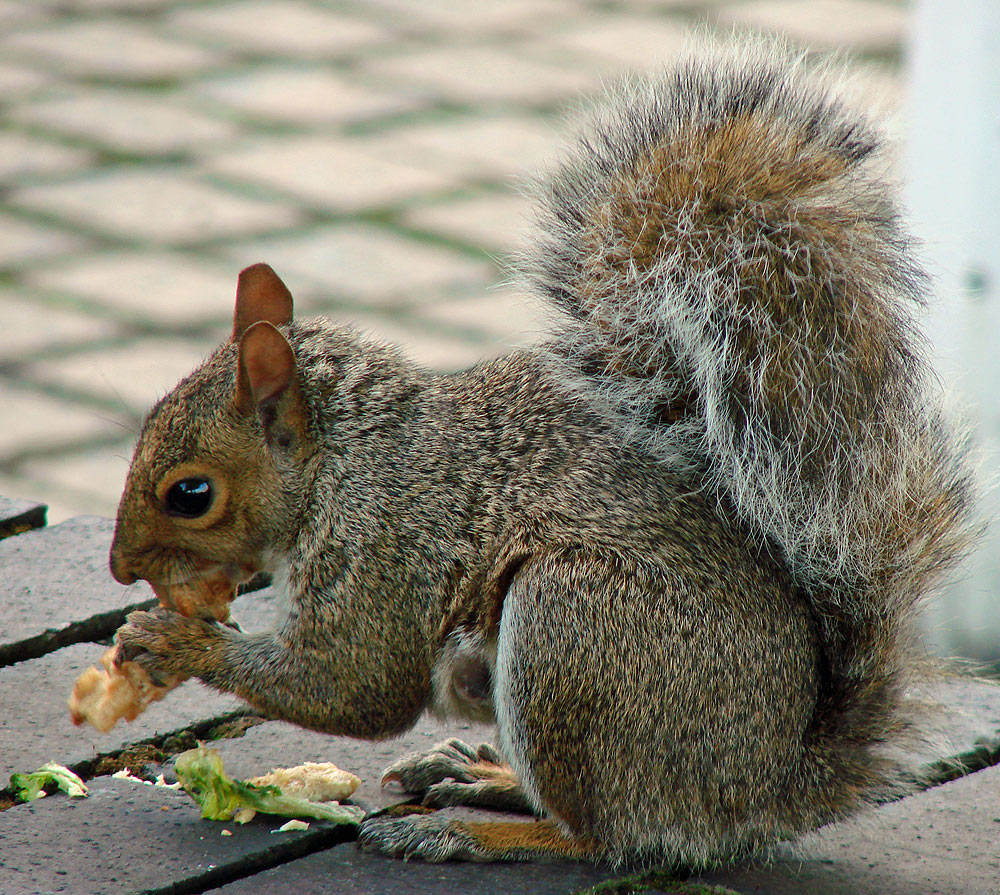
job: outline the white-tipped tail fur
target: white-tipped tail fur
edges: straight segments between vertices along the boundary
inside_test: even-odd
[[[744,42],[724,48],[702,46],[658,78],[624,83],[598,111],[575,151],[541,190],[543,234],[528,264],[534,281],[564,315],[551,349],[552,367],[566,383],[667,463],[696,465],[754,528],[781,549],[797,581],[837,602],[893,578],[886,600],[926,587],[928,574],[960,556],[959,518],[969,504],[969,481],[962,448],[940,415],[914,318],[927,286],[894,203],[894,189],[882,177],[882,140],[875,127],[837,98],[835,77],[770,44]]]

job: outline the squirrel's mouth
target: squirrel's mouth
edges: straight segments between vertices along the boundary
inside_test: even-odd
[[[149,582],[162,607],[175,610],[188,617],[211,617],[224,622],[229,617],[229,605],[235,597],[238,585],[251,579],[257,571],[232,564],[212,563],[183,578],[171,577]]]

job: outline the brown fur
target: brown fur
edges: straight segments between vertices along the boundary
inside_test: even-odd
[[[878,142],[819,89],[760,61],[683,69],[650,92],[652,106],[618,104],[611,129],[552,182],[553,218],[534,275],[568,319],[547,350],[513,355],[451,376],[435,376],[327,321],[293,322],[287,289],[267,267],[255,266],[242,275],[232,339],[155,408],[144,427],[120,508],[111,563],[117,577],[196,589],[210,574],[234,585],[261,568],[273,572],[289,597],[289,615],[275,633],[253,637],[166,609],[131,615],[118,640],[152,672],[192,674],[274,716],[333,733],[379,738],[402,731],[426,708],[497,721],[500,753],[522,782],[517,794],[498,755],[440,748],[412,765],[416,789],[456,801],[526,804],[551,820],[513,831],[448,823],[438,817],[370,819],[361,833],[366,846],[394,854],[500,860],[553,851],[619,860],[637,857],[700,864],[741,856],[845,815],[892,791],[897,779],[890,747],[909,726],[902,697],[915,665],[913,623],[918,602],[964,550],[970,486],[962,455],[931,397],[910,310],[919,279],[883,187],[860,170]],[[198,518],[178,518],[166,504],[171,484],[190,474],[212,481],[216,501]]]

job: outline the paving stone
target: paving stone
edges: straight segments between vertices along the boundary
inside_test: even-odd
[[[677,55],[689,38],[687,30],[681,21],[651,16],[626,16],[619,14],[587,15],[576,27],[545,36],[540,42],[546,46],[566,47],[590,59],[604,72],[655,70]]]
[[[74,895],[104,895],[109,892],[138,893],[198,892],[233,878],[302,854],[308,850],[341,841],[349,833],[315,821],[307,832],[272,833],[282,821],[260,816],[244,826],[202,820],[194,802],[184,793],[107,777],[92,781],[87,799],[71,799],[58,794],[16,807],[0,815],[0,869],[5,895],[29,895],[64,892]]]
[[[170,154],[193,149],[202,149],[214,143],[234,138],[241,132],[237,125],[208,116],[158,92],[122,89],[64,88],[43,98],[34,98],[11,109],[8,116],[13,120],[42,126],[52,131],[93,142],[116,151],[149,155]]]
[[[559,66],[491,46],[447,46],[442,48],[390,56],[371,57],[363,60],[364,70],[397,84],[400,90],[423,96],[438,102],[458,103],[476,107],[483,103],[510,103],[549,104],[575,98],[582,93],[595,89],[600,84],[594,73],[571,66]]]
[[[306,126],[335,123],[354,123],[413,110],[418,105],[414,99],[397,93],[373,90],[356,84],[325,67],[315,68],[289,67],[286,63],[243,70],[203,80],[192,86],[197,94],[236,110],[267,120]]]
[[[0,476],[0,487],[7,493],[15,493],[35,495],[49,506],[48,519],[53,524],[61,523],[81,515],[99,515],[107,517],[115,514],[121,494],[120,490],[96,493],[86,487],[89,482],[64,487],[61,482],[40,478],[33,467],[17,466],[17,478],[12,488],[7,483],[9,479]],[[86,465],[86,456],[78,461],[76,452],[72,452],[68,460],[71,466]],[[44,473],[47,464],[43,464],[40,471]],[[50,461],[49,469],[56,462]]]
[[[61,502],[79,508],[73,515],[82,512],[114,518],[123,489],[133,448],[132,437],[118,446],[104,446],[90,450],[72,452],[44,458],[30,458],[18,465],[18,475],[27,481],[43,483],[46,492],[56,488]],[[59,514],[51,516],[53,522],[67,518],[60,507]],[[42,494],[41,485],[37,493]]]
[[[38,382],[88,394],[120,405],[123,412],[132,416],[143,414],[161,397],[204,360],[217,344],[217,340],[159,337],[122,346],[72,354],[62,359],[52,359],[22,368],[24,375]]]
[[[26,270],[22,281],[31,286],[80,297],[128,319],[164,325],[192,325],[209,321],[221,323],[231,320],[236,283],[239,269],[236,264],[178,252],[155,250],[93,253],[77,259]]]
[[[64,400],[40,393],[6,382],[0,376],[0,419],[6,422],[0,429],[0,461],[16,456],[80,441],[106,437],[119,422],[89,409],[81,408]]]
[[[215,895],[257,895],[263,891],[273,895],[297,895],[304,892],[322,892],[332,885],[338,892],[349,892],[353,895],[425,895],[429,893],[473,895],[574,895],[582,889],[621,875],[584,862],[557,861],[520,864],[485,864],[463,863],[428,864],[418,860],[402,861],[365,853],[352,844],[344,844],[271,869],[211,891]]]
[[[0,182],[13,183],[19,179],[41,175],[63,174],[77,170],[93,162],[93,154],[85,149],[67,146],[13,131],[0,132]]]
[[[62,346],[85,343],[92,340],[108,338],[118,330],[113,323],[58,306],[38,298],[23,290],[0,289],[0,324],[3,328],[3,338],[0,342],[0,363],[20,360],[31,361],[40,353],[48,353]]]
[[[877,811],[843,823],[831,825],[802,840],[796,847],[781,848],[770,865],[708,874],[699,881],[732,887],[743,893],[766,893],[770,895],[843,895],[847,893],[876,892],[880,895],[996,895],[1000,871],[1000,837],[996,833],[998,821],[996,794],[1000,786],[1000,767],[994,767],[883,807]]]
[[[386,133],[385,139],[401,154],[411,154],[414,159],[435,160],[437,164],[445,163],[452,170],[467,179],[501,180],[509,187],[525,176],[534,176],[553,161],[563,143],[559,122],[547,117],[505,116],[468,117],[462,116],[451,120],[405,126]]]
[[[286,54],[299,58],[316,58],[326,61],[332,56],[368,48],[386,38],[388,33],[376,24],[332,9],[324,9],[293,0],[242,0],[190,7],[173,11],[166,20],[177,33],[187,37],[204,36],[227,47],[237,47],[243,52]]]
[[[183,42],[160,37],[141,24],[112,19],[59,22],[58,26],[19,31],[5,36],[0,42],[5,57],[13,55],[32,64],[42,61],[53,70],[62,74],[80,77],[95,76],[122,82],[165,79],[191,74],[223,60],[221,54]]]
[[[42,226],[0,211],[0,267],[15,267],[36,260],[48,258],[64,253],[80,251],[88,246],[87,240],[74,234],[65,232],[50,226]]]
[[[372,315],[353,315],[346,312],[340,312],[327,315],[336,322],[351,326],[371,338],[397,346],[410,358],[424,367],[441,372],[450,372],[466,368],[482,360],[491,358],[503,352],[502,346],[469,344],[469,340],[435,332],[421,325],[419,321],[408,323],[390,320]]]
[[[0,785],[15,771],[31,771],[50,759],[72,767],[130,744],[240,711],[246,706],[234,696],[217,693],[195,680],[185,682],[130,723],[121,722],[107,733],[99,733],[88,725],[73,727],[66,704],[77,676],[87,667],[97,664],[107,646],[98,643],[80,642],[81,638],[110,637],[131,610],[156,604],[151,591],[144,582],[124,588],[113,581],[107,568],[107,550],[110,543],[111,520],[82,517],[54,527],[0,541],[0,555],[5,573],[22,579],[1,584],[10,623],[5,629],[0,661],[9,662],[19,650],[34,656],[0,668],[0,707],[5,747],[0,753]],[[233,604],[233,618],[249,631],[267,630],[277,613],[273,590],[241,595]],[[50,628],[14,643],[19,631],[37,631],[47,622]],[[18,542],[31,538],[28,551],[11,555]]]
[[[115,631],[131,608],[149,603],[153,598],[150,588],[143,581],[125,588],[113,580],[107,565],[113,529],[111,519],[85,516],[0,541],[0,567],[4,572],[0,587],[0,600],[4,607],[4,624],[0,634],[0,663],[15,662],[20,655],[40,655],[42,651],[89,637],[101,637]]]
[[[297,223],[301,216],[289,205],[244,197],[200,181],[178,168],[143,166],[140,170],[128,169],[115,170],[59,184],[32,187],[11,191],[10,203],[56,215],[77,224],[130,240],[142,239],[181,244],[199,244],[208,239],[266,231]]]
[[[11,773],[33,771],[49,760],[69,766],[77,766],[100,755],[117,752],[129,744],[187,728],[193,724],[228,715],[243,707],[235,697],[218,694],[196,681],[187,681],[130,723],[121,722],[103,735],[86,724],[76,728],[71,722],[67,702],[77,677],[87,668],[98,663],[107,646],[93,643],[77,643],[39,657],[0,668],[0,709],[3,713],[4,748],[0,756],[0,783],[6,783]]]
[[[522,246],[531,227],[531,217],[534,207],[534,201],[513,193],[488,193],[459,199],[421,205],[406,209],[400,219],[410,226],[479,248],[502,254],[509,254]]]
[[[22,2],[15,2],[15,0],[0,0],[0,25],[8,26],[25,22],[37,18],[40,14],[40,10],[36,9],[31,9]]]
[[[152,590],[142,581],[124,587],[111,577],[108,560],[114,527],[113,519],[84,515],[62,523],[0,541],[0,567],[4,573],[0,586],[0,602],[4,607],[4,625],[0,632],[0,664],[13,661],[24,652],[39,655],[47,646],[54,650],[62,644],[109,636],[123,621],[125,614],[136,607],[148,605],[154,600]],[[233,604],[234,616],[259,630],[266,628],[276,612],[274,591],[266,590],[240,596]]]
[[[515,288],[502,287],[485,291],[474,296],[422,305],[417,312],[418,316],[443,323],[453,328],[481,332],[484,339],[496,340],[498,352],[504,346],[521,346],[534,344],[540,340],[548,330],[547,313],[541,302]]]
[[[421,242],[372,225],[357,223],[315,227],[300,235],[266,239],[234,245],[226,249],[237,268],[264,260],[289,279],[288,285],[302,310],[329,307],[338,299],[384,307],[412,303],[421,293],[460,289],[489,280],[495,273],[490,264],[473,260],[453,250]],[[306,278],[322,288],[301,290],[292,281],[297,277]]]
[[[934,762],[938,758],[959,756],[972,751],[978,744],[994,748],[1000,744],[1000,684],[956,677],[936,684],[928,689],[927,698],[939,708],[934,726],[936,731],[919,751],[914,751],[914,762],[923,765]]]
[[[905,8],[892,3],[876,2],[872,0],[814,0],[807,4],[792,0],[761,0],[761,2],[739,3],[719,9],[717,16],[720,24],[776,31],[805,44],[830,48],[849,48],[873,51],[891,49],[899,46],[904,39],[907,16]]]
[[[493,738],[495,731],[492,727],[455,722],[440,722],[425,714],[410,731],[388,740],[372,741],[328,735],[304,729],[283,721],[268,721],[247,731],[243,737],[215,741],[213,745],[223,758],[227,773],[240,779],[268,773],[272,768],[298,765],[308,761],[331,762],[361,778],[362,782],[351,801],[369,811],[376,810],[407,801],[407,796],[395,783],[382,788],[380,784],[382,773],[393,762],[411,753],[426,751],[445,739],[457,737],[475,745]]]
[[[547,27],[552,21],[576,14],[580,6],[570,0],[492,0],[487,4],[473,4],[459,0],[429,0],[416,4],[401,0],[369,0],[368,9],[383,9],[392,23],[399,25],[449,32],[453,34],[479,34],[501,31],[509,33],[531,32],[540,27]]]
[[[59,489],[54,488],[47,484],[25,476],[18,467],[16,473],[0,474],[0,493],[8,497],[31,501],[40,501],[48,507],[47,520],[50,524],[60,523],[75,516],[100,513],[107,515],[109,503],[105,502],[89,500],[81,502],[74,498],[64,499],[66,495]]]
[[[5,60],[0,63],[0,88],[6,100],[10,101],[21,94],[29,94],[36,91],[51,81],[51,76],[28,67],[14,64]]]
[[[334,137],[303,136],[273,138],[246,142],[228,151],[209,156],[205,161],[205,168],[209,171],[277,189],[298,197],[306,204],[339,212],[351,212],[375,206],[391,205],[423,194],[437,192],[455,186],[455,176],[446,170],[436,170],[400,157],[397,147],[383,140]]]
[[[45,526],[47,508],[44,504],[32,501],[6,497],[0,497],[0,539]]]
[[[98,10],[132,12],[154,11],[168,4],[161,0],[86,0],[86,5],[89,10]],[[43,0],[51,5],[58,6],[62,0]]]

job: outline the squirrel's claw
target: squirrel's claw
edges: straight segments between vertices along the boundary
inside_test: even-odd
[[[131,612],[116,634],[118,649],[115,659],[117,666],[127,661],[133,661],[143,667],[153,680],[162,680],[172,674],[200,675],[213,652],[212,647],[221,635],[221,627],[214,620],[186,617],[172,610],[158,607],[151,610]]]
[[[408,860],[415,857],[430,862],[440,862],[452,859],[480,861],[491,859],[478,848],[474,839],[470,836],[454,821],[433,814],[397,818],[378,816],[365,820],[359,829],[358,843],[363,850]]]
[[[398,782],[407,793],[423,796],[422,803],[427,807],[473,806],[528,813],[532,813],[532,809],[516,775],[509,765],[505,764],[495,748],[487,743],[475,748],[458,739],[452,738],[436,745],[429,752],[410,754],[387,768],[381,779],[382,787],[391,782]]]

